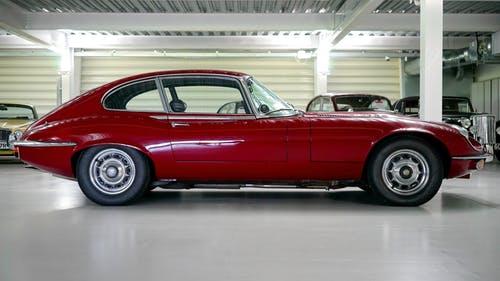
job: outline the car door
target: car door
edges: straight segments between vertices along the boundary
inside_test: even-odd
[[[265,120],[256,118],[248,106],[240,81],[236,78],[209,75],[162,78],[162,83],[170,112],[168,119],[168,123],[171,128],[172,140],[171,144],[176,166],[176,174],[185,179],[196,179],[213,180],[233,178],[264,179],[270,175],[269,163],[287,162],[286,124],[275,120]],[[219,109],[229,102],[242,102],[245,108],[244,112],[235,114],[225,114]]]

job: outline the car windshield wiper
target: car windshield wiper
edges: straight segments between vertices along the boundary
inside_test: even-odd
[[[275,110],[265,113],[265,115],[270,115],[270,114],[282,111],[292,111],[296,112],[296,110],[295,109],[287,108],[283,108]]]

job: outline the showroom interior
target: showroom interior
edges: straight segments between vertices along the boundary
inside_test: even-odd
[[[79,183],[43,172],[18,160],[18,154],[0,154],[0,280],[287,280],[329,280],[336,278],[351,280],[497,280],[500,275],[500,163],[500,70],[500,1],[428,0],[141,0],[0,0],[0,128],[20,140],[23,135],[1,118],[11,103],[37,110],[32,119],[42,118],[63,104],[107,83],[132,75],[157,71],[184,70],[219,70],[243,72],[259,80],[301,114],[308,115],[310,100],[329,93],[366,94],[381,96],[394,105],[403,102],[408,110],[411,99],[416,100],[416,112],[390,108],[391,118],[449,123],[455,120],[475,137],[481,133],[488,134],[489,142],[479,137],[477,143],[489,148],[487,161],[478,163],[469,178],[445,179],[438,193],[427,203],[412,208],[381,205],[370,193],[355,186],[334,190],[324,186],[272,188],[256,185],[234,188],[225,185],[200,188],[156,188],[132,205],[103,207],[88,200],[80,190]],[[466,114],[446,112],[447,98],[466,101]],[[489,121],[488,128],[472,130],[479,117]],[[48,161],[58,161],[59,155],[52,155]]]

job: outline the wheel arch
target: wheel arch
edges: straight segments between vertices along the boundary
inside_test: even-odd
[[[152,180],[156,179],[156,169],[151,157],[148,151],[144,148],[137,146],[129,144],[116,143],[112,142],[103,142],[101,143],[96,143],[84,146],[78,147],[75,150],[71,158],[71,166],[73,174],[76,176],[76,170],[78,162],[82,154],[86,151],[92,148],[102,146],[127,147],[135,150],[141,154],[147,161],[150,167],[151,178]]]
[[[444,172],[444,176],[447,177],[450,167],[451,163],[451,159],[450,154],[444,143],[431,133],[424,131],[398,131],[390,134],[377,141],[371,148],[364,162],[362,176],[362,180],[365,181],[367,180],[367,170],[370,162],[379,149],[388,143],[403,139],[414,139],[423,142],[427,144],[438,152],[441,160],[443,161]]]

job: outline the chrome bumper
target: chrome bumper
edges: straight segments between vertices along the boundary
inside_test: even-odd
[[[70,142],[48,142],[30,141],[17,141],[12,144],[16,147],[61,147],[76,146],[76,143]]]
[[[473,156],[460,156],[452,157],[453,160],[485,160],[493,156],[490,154],[481,154],[483,155]]]

